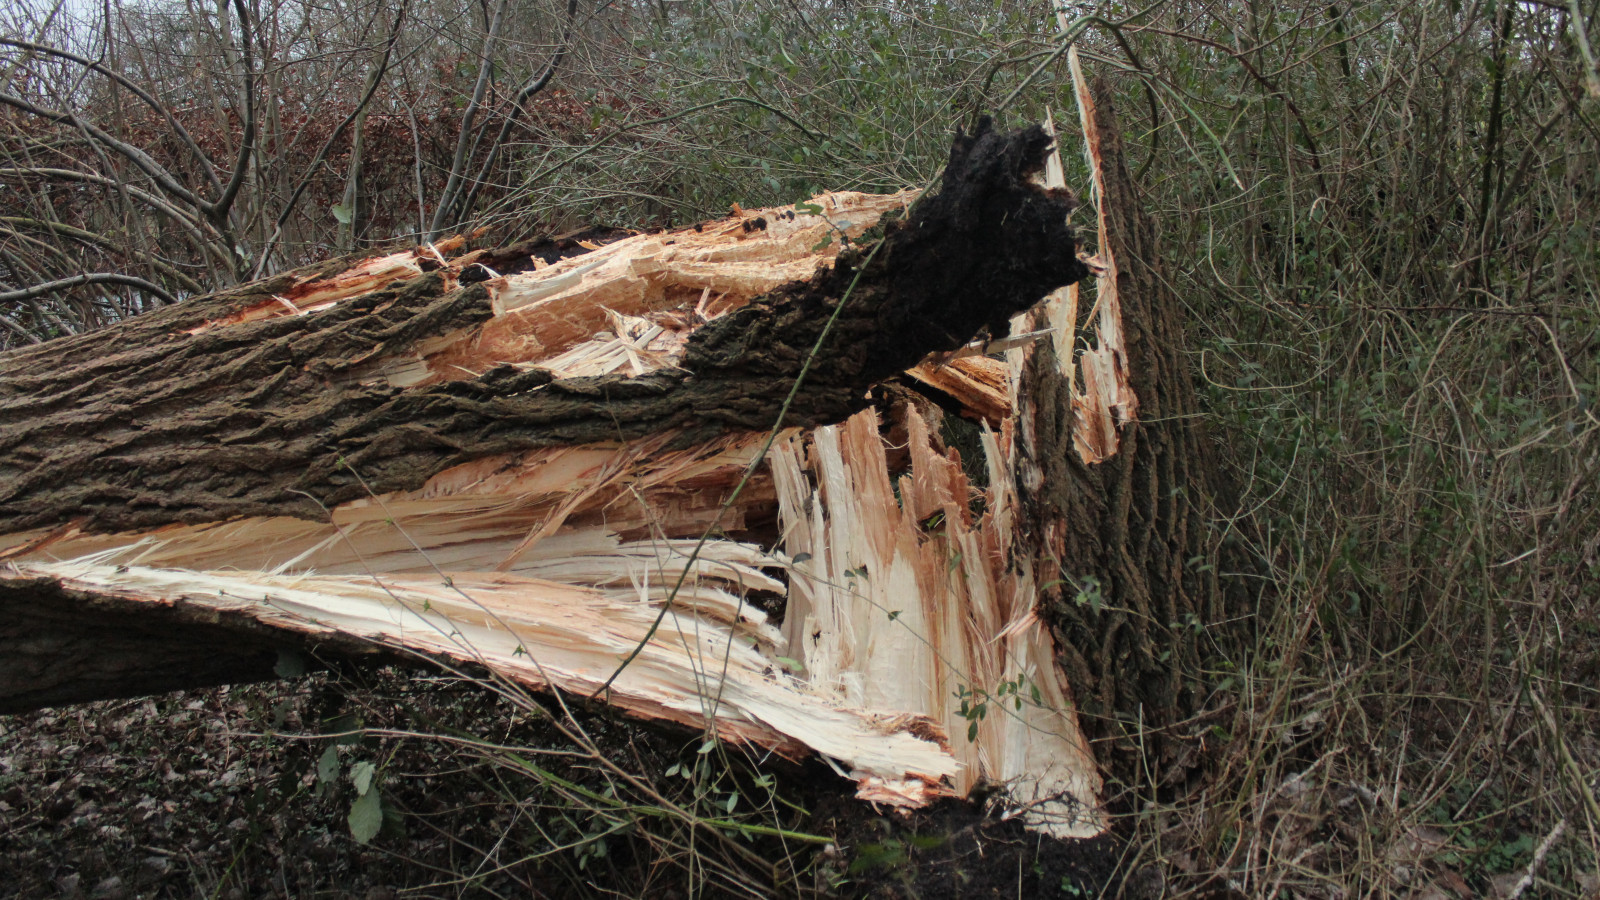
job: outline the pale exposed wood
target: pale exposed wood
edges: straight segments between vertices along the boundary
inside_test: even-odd
[[[140,535],[61,535],[11,558],[2,571],[13,578],[46,577],[65,586],[156,606],[177,603],[241,615],[292,633],[355,635],[388,647],[484,665],[521,683],[587,694],[597,690],[646,634],[687,562],[694,540],[622,541],[618,530],[632,526],[683,534],[709,523],[703,498],[681,497],[705,480],[724,491],[755,454],[759,439],[748,435],[688,451],[661,453],[659,439],[617,447],[586,447],[482,461],[441,473],[420,490],[353,502],[334,510],[329,524],[280,517],[167,528]],[[752,742],[791,754],[811,750],[843,762],[876,801],[918,805],[947,790],[939,785],[958,772],[933,721],[898,710],[879,712],[842,704],[782,672],[782,635],[744,597],[751,589],[781,594],[785,585],[765,572],[787,567],[785,556],[733,540],[707,542],[646,651],[614,683],[606,702],[637,714],[715,730],[726,739]],[[607,523],[548,529],[550,519],[598,516]],[[531,544],[525,539],[544,530],[551,535]]]
[[[81,560],[14,563],[11,570],[21,577],[46,577],[72,590],[91,591],[153,606],[180,604],[243,615],[277,629],[309,635],[355,635],[395,649],[483,665],[522,684],[588,695],[598,691],[657,618],[645,577],[630,584],[635,596],[514,575],[454,574],[448,584],[426,576],[367,577],[154,568]],[[956,775],[956,765],[936,739],[937,729],[910,716],[888,716],[838,705],[782,674],[771,660],[711,617],[669,612],[643,653],[613,682],[605,702],[638,715],[699,728],[711,727],[725,739],[753,743],[793,755],[813,750],[843,762],[878,795],[890,791],[916,806],[943,792],[939,781]]]
[[[325,309],[341,301],[377,291],[403,280],[425,273],[424,261],[435,262],[450,269],[446,256],[466,246],[466,237],[454,236],[425,246],[368,259],[336,275],[302,281],[265,302],[238,311],[226,317],[215,319],[185,330],[186,334],[197,335],[220,328],[287,315],[303,315]],[[461,270],[460,260],[451,274]]]
[[[655,319],[647,317],[687,307],[703,321],[709,312],[724,313],[787,283],[806,280],[891,211],[903,211],[918,194],[909,190],[887,195],[841,192],[824,193],[801,205],[753,210],[694,230],[636,235],[552,264],[537,263],[532,271],[491,278],[487,283],[496,316],[482,326],[432,338],[404,355],[367,360],[355,377],[405,388],[472,377],[501,364],[539,365],[563,374],[602,374],[629,369],[637,375],[661,366],[649,358],[678,351],[696,316],[667,316],[662,333],[644,339],[646,346],[604,348],[591,345],[608,324],[620,329]],[[436,269],[450,290],[464,271],[480,262],[481,252],[452,257],[466,242],[455,236],[423,247],[373,258],[337,275],[304,281],[269,300],[186,330],[190,335],[268,318],[313,313]],[[625,336],[638,342],[642,330]]]
[[[603,375],[621,371],[636,376],[674,365],[682,356],[695,318],[705,319],[703,315],[693,317],[680,313],[659,314],[651,317],[631,316],[613,311],[609,315],[612,330],[575,345],[563,353],[542,361],[540,365],[558,377],[566,378]]]
[[[983,356],[975,356],[952,360],[947,365],[927,360],[906,373],[916,380],[961,400],[966,408],[996,426],[1010,416],[1012,408],[1007,389],[1007,369],[1003,361]]]
[[[774,455],[785,547],[791,557],[790,602],[784,629],[791,655],[803,662],[811,682],[853,705],[920,712],[945,726],[961,769],[952,786],[963,795],[982,781],[1007,783],[1013,803],[1031,825],[1061,837],[1087,837],[1105,829],[1098,805],[1100,782],[1092,756],[1080,735],[1069,692],[1055,668],[1052,640],[1035,615],[1038,594],[1025,560],[1015,559],[1016,496],[1008,476],[1009,434],[985,434],[992,476],[980,517],[971,514],[972,489],[956,457],[936,452],[925,420],[909,406],[904,421],[912,470],[892,481],[876,415],[866,410],[845,423],[790,438]]]
[[[1075,47],[1067,51],[1091,177],[1099,238],[1096,271],[1096,302],[1088,317],[1094,320],[1096,342],[1079,356],[1082,373],[1082,391],[1074,391],[1073,404],[1078,426],[1074,431],[1074,444],[1081,458],[1088,463],[1101,462],[1115,453],[1119,444],[1118,428],[1137,418],[1138,399],[1129,381],[1128,360],[1123,329],[1121,300],[1118,294],[1118,263],[1106,239],[1105,176],[1101,145],[1092,96]]]
[[[559,360],[606,329],[615,315],[637,318],[684,308],[724,313],[785,284],[805,280],[836,258],[846,239],[858,238],[887,212],[902,210],[916,197],[915,190],[888,195],[836,192],[813,197],[808,207],[779,207],[756,210],[692,231],[638,235],[533,271],[487,281],[496,316],[480,327],[434,338],[407,355],[372,361],[358,377],[407,387],[472,377],[503,363],[530,366]],[[640,360],[638,375],[651,368]]]

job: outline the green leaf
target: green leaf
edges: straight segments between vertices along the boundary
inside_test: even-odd
[[[878,867],[892,867],[905,860],[907,855],[903,844],[891,839],[883,844],[863,844],[858,848],[857,857],[850,865],[849,873],[856,874]]]
[[[352,835],[358,843],[366,845],[377,835],[383,824],[383,809],[379,791],[368,791],[360,796],[352,805],[348,820]]]
[[[371,788],[375,771],[375,765],[369,761],[362,761],[354,764],[349,771],[358,794],[363,795],[367,794]]]
[[[319,781],[323,783],[331,783],[337,779],[339,772],[339,760],[336,745],[330,744],[321,756],[317,765],[317,776]]]
[[[341,204],[336,204],[330,207],[330,211],[339,223],[347,225],[351,223],[353,219],[352,211],[347,207]]]
[[[786,656],[778,656],[774,660],[787,671],[798,674],[804,672],[805,668],[803,664],[797,660]]]
[[[889,621],[894,621],[899,618],[903,611],[901,610],[894,610],[887,613]]]
[[[832,245],[834,238],[831,232],[816,244],[812,246],[810,252],[815,253],[821,251]]]
[[[738,794],[735,792],[729,795],[724,805],[726,812],[732,814],[737,805],[738,799]]]

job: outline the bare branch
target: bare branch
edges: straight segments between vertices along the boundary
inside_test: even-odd
[[[141,278],[117,273],[88,273],[6,292],[0,292],[0,303],[21,301],[80,286],[95,284],[120,284],[137,288],[159,297],[164,303],[177,303],[177,298],[158,285]]]
[[[566,22],[561,40],[554,55],[541,74],[524,85],[516,96],[499,133],[489,147],[488,155],[464,200],[460,204],[456,219],[461,222],[469,218],[482,185],[488,180],[501,148],[507,140],[527,102],[547,86],[569,49],[579,0],[568,0]]]
[[[446,185],[442,193],[429,229],[428,240],[436,238],[448,219],[449,210],[455,206],[456,198],[460,192],[471,145],[472,125],[483,103],[493,66],[494,50],[509,0],[500,0],[488,28],[480,57],[480,65],[473,95],[463,114],[456,147]]]
[[[403,0],[378,64],[369,75],[363,94],[356,106],[329,135],[303,174],[277,217],[272,235],[259,254],[253,276],[259,278],[269,261],[284,226],[291,216],[305,190],[336,142],[350,125],[367,109],[387,73],[394,49],[402,31],[409,7],[409,0]]]
[[[111,251],[137,256],[143,255],[124,244],[102,235],[60,222],[24,217],[0,216],[0,222],[10,226],[23,226],[51,232],[59,236],[73,239]],[[203,293],[204,289],[190,277],[163,260],[147,256],[145,262],[158,271],[180,282],[184,288],[196,293]]]
[[[256,132],[253,41],[248,10],[242,0],[233,0],[239,21],[242,55],[241,63],[243,70],[241,82],[245,112],[244,128],[234,169],[228,183],[215,203],[200,205],[219,227],[223,227],[229,212],[243,184],[253,150]]]
[[[114,137],[100,128],[72,113],[39,106],[8,92],[0,92],[0,102],[49,121],[78,128],[98,142],[126,158],[149,177],[166,193],[188,204],[204,209],[207,205],[190,190],[177,181],[175,177],[143,151]]]
[[[161,116],[173,133],[191,152],[199,166],[216,188],[221,189],[221,183],[216,177],[213,162],[198,145],[190,134],[165,106],[136,83],[117,72],[99,63],[69,51],[44,44],[8,38],[0,37],[0,46],[9,46],[24,50],[69,60],[102,75],[133,94]]]
[[[173,205],[157,195],[125,182],[102,175],[71,169],[47,167],[13,167],[0,169],[0,177],[24,177],[33,176],[62,179],[117,188],[140,200],[168,217],[188,233],[198,248],[212,255],[225,265],[232,265],[228,255],[200,232],[200,227],[211,227],[205,219]]]

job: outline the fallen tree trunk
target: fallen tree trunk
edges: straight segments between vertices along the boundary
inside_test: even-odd
[[[939,192],[928,197],[832,194],[675,233],[464,252],[461,241],[307,270],[172,307],[110,329],[0,356],[0,711],[285,674],[299,654],[432,659],[797,756],[814,752],[843,764],[864,799],[911,807],[997,781],[1033,827],[1064,837],[1101,833],[1100,780],[1058,660],[1058,647],[1039,600],[1057,596],[1065,509],[1041,478],[1059,477],[1047,460],[1073,452],[1086,467],[1115,456],[1114,436],[1136,419],[1114,303],[1086,328],[1113,361],[1063,394],[1081,417],[1120,415],[1089,449],[1073,426],[1041,431],[1056,409],[1029,398],[1037,339],[1080,330],[1063,289],[1089,273],[1067,220],[1075,203],[1049,162],[1053,135],[1038,127],[1004,138],[985,127],[955,143]]]

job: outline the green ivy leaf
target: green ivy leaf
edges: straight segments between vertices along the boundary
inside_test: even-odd
[[[339,772],[339,761],[336,745],[330,744],[321,756],[317,765],[317,779],[323,783],[331,783],[337,779]]]
[[[348,820],[352,835],[358,843],[366,845],[377,835],[383,824],[383,809],[379,791],[371,790],[361,795],[352,805]]]
[[[350,770],[352,780],[359,795],[366,795],[371,788],[375,772],[375,765],[369,761],[362,761],[354,764]]]

